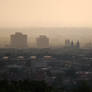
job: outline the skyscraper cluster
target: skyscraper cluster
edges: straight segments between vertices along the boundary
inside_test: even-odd
[[[12,48],[28,48],[28,41],[27,43],[28,39],[27,35],[23,34],[19,32],[14,33],[16,34],[11,35],[10,46]],[[36,40],[36,44],[37,48],[49,48],[50,47],[49,44],[49,38],[48,37],[44,35],[40,35]],[[73,40],[72,41],[68,40],[65,40],[65,47],[68,48],[80,48],[80,44],[79,39],[75,44]]]
[[[27,48],[28,46],[28,41],[27,43],[28,38],[27,35],[25,35],[19,32],[14,33],[16,34],[11,35],[10,47],[13,48]],[[37,48],[49,48],[49,38],[44,35],[40,35],[37,39],[36,42],[37,40],[36,44],[37,42]]]
[[[68,48],[80,48],[80,44],[79,39],[75,44],[73,40],[72,41],[68,40],[65,40],[65,47]]]

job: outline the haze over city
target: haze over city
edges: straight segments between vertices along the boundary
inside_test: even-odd
[[[0,92],[92,92],[92,0],[0,0]]]
[[[80,40],[80,41],[82,45],[87,43],[91,42],[92,32],[92,15],[91,11],[92,7],[91,5],[92,1],[90,0],[33,0],[35,1],[29,0],[4,0],[0,0],[0,34],[2,43],[9,43],[10,35],[16,32],[21,32],[27,34],[29,38],[29,45],[31,42],[31,45],[35,44],[35,38],[39,36],[40,35],[46,35],[49,37],[52,44],[60,45],[64,44],[65,39],[75,40]]]
[[[44,28],[29,28],[29,29],[27,28],[23,29],[25,28],[21,29],[23,28],[18,28],[12,29],[14,28],[10,29],[0,29],[0,33],[2,34],[0,38],[1,38],[0,41],[1,41],[0,43],[3,44],[9,44],[10,42],[10,35],[15,33],[16,32],[22,32],[24,34],[28,35],[28,43],[31,47],[36,45],[36,38],[40,36],[41,35],[46,35],[50,40],[50,44],[53,46],[59,46],[59,47],[64,45],[65,43],[65,41],[66,39],[73,40],[76,42],[78,40],[80,40],[81,44],[81,46],[83,46],[87,44],[87,43],[91,43],[92,42],[92,38],[91,40],[92,35],[91,33],[92,29],[90,28],[73,28],[75,27],[71,28],[73,27],[69,28],[70,27],[64,28],[53,28],[55,27],[51,28],[46,28],[46,27]]]

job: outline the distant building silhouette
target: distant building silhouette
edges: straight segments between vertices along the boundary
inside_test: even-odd
[[[65,47],[70,47],[70,40],[65,40]]]
[[[71,47],[74,48],[74,43],[75,42],[71,41]]]
[[[48,38],[44,35],[39,35],[41,36],[37,38],[37,48],[49,48],[49,38]]]
[[[27,42],[27,35],[25,35],[19,32],[17,32],[13,35],[11,35],[10,47],[13,48],[27,48],[28,47]]]
[[[79,39],[76,44],[76,48],[80,48],[80,44]]]
[[[67,40],[65,40],[65,47],[68,48],[76,48],[74,49],[79,48],[80,48],[80,44],[79,39],[74,45],[74,41],[72,40],[73,41]]]

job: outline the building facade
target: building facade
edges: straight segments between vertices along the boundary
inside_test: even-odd
[[[41,36],[37,38],[37,48],[49,48],[49,38],[44,35],[39,35]]]
[[[25,35],[19,32],[17,32],[13,35],[11,35],[10,43],[10,47],[13,48],[27,48],[28,47],[27,40],[27,35]]]

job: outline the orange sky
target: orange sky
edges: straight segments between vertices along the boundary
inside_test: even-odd
[[[25,27],[45,27],[59,27],[66,26],[70,27],[75,26],[79,27],[84,26],[88,27],[92,27],[92,0],[0,0],[0,26],[1,28],[5,28],[22,27],[20,28]]]
[[[41,30],[37,30],[35,31],[31,29],[28,32],[26,29],[24,30],[19,30],[21,29],[15,30],[8,30],[7,28],[23,28],[28,28],[35,27],[33,28],[40,27],[85,27],[92,28],[92,0],[0,0],[0,37],[8,37],[9,39],[9,35],[17,31],[20,31],[24,33],[28,34],[32,41],[33,37],[34,39],[41,34],[44,34],[51,38],[53,38],[56,42],[57,43],[61,43],[67,38],[72,39],[79,40],[85,43],[91,41],[92,34],[92,30],[91,29],[87,30],[82,29],[82,32],[81,29],[79,31],[75,29],[71,31],[70,29],[65,31],[66,30],[59,30],[58,32],[56,28],[53,32],[52,28],[51,30],[45,30],[47,29]],[[1,28],[6,28],[6,30],[2,30]]]

